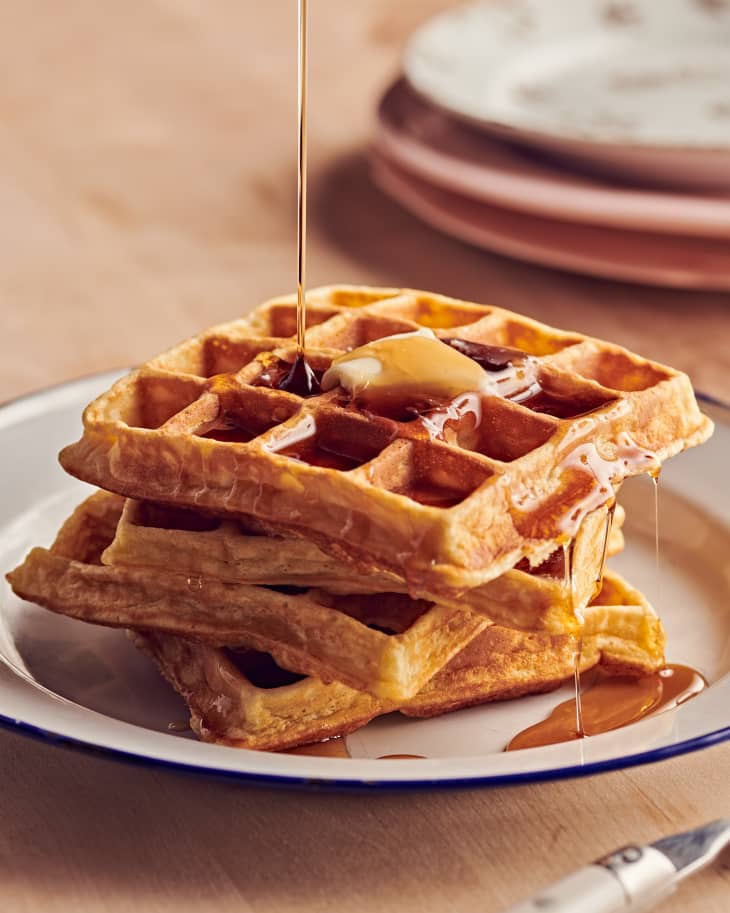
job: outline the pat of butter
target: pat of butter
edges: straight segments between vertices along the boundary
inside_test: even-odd
[[[385,337],[364,345],[335,359],[322,378],[322,389],[326,391],[339,385],[353,397],[365,403],[393,399],[427,399],[446,400],[467,392],[486,391],[490,385],[486,372],[474,361],[440,340],[426,327],[418,331]]]

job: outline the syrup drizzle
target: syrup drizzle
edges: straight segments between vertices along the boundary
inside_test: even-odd
[[[580,670],[583,646],[582,629],[580,634],[574,638],[573,671],[575,694],[574,702],[575,712],[575,738],[584,738],[584,731],[582,705],[582,692]],[[574,540],[563,544],[564,582],[565,589],[569,595],[572,610],[575,615],[574,578],[573,558],[574,546]]]
[[[480,366],[490,377],[486,392],[519,403],[531,400],[543,393],[539,378],[539,363],[536,358],[519,349],[485,344],[458,338],[448,337],[442,341]]]
[[[298,212],[297,235],[297,361],[305,359],[306,302],[305,293],[306,249],[307,158],[307,79],[308,73],[307,62],[308,0],[299,0],[298,7],[299,32],[298,37]]]
[[[275,386],[276,389],[292,393],[305,398],[318,395],[321,391],[320,383],[316,374],[307,361],[303,353],[298,351],[297,355],[289,370]]]
[[[614,500],[607,509],[606,523],[600,565],[594,588],[594,595],[598,595],[602,586],[604,570],[607,557],[609,543],[617,502]]]
[[[649,477],[653,483],[654,495],[654,510],[655,554],[655,562],[657,570],[659,569],[659,554],[660,550],[659,541],[659,485],[660,469],[649,473]]]
[[[450,422],[456,422],[468,415],[473,416],[474,430],[480,426],[482,419],[482,410],[481,401],[477,393],[466,393],[457,397],[443,407],[436,408],[419,415],[419,421],[431,440],[445,440],[446,425]]]
[[[484,369],[489,372],[498,372],[511,367],[519,367],[525,364],[529,357],[526,353],[519,349],[489,345],[453,337],[442,338],[442,341],[462,354],[472,359]]]
[[[298,209],[297,232],[297,341],[296,358],[287,374],[275,385],[279,389],[304,397],[316,396],[321,392],[319,380],[306,360],[305,347],[306,317],[306,234],[307,200],[307,28],[308,9],[306,0],[299,0],[298,9],[299,32],[298,39]]]
[[[594,685],[584,690],[578,671],[579,658],[574,669],[576,690],[575,698],[562,703],[555,708],[548,718],[524,730],[511,740],[505,750],[515,750],[546,745],[583,738],[622,727],[652,714],[676,707],[700,693],[708,685],[702,675],[692,668],[680,665],[668,665],[658,672],[638,679],[625,677],[611,677],[597,669],[583,677]],[[658,485],[660,467],[654,456],[654,465],[647,471],[654,484],[655,557],[658,568],[659,562],[659,530]],[[628,438],[623,441],[618,457],[626,464],[652,459],[653,455],[642,451]],[[616,501],[609,507],[601,566],[602,576]],[[564,546],[566,585],[568,577],[567,554]]]
[[[583,695],[583,714],[584,736],[591,736],[617,729],[656,713],[676,707],[700,693],[708,685],[701,674],[690,667],[671,664],[655,673],[638,678],[610,676],[600,672],[588,673]],[[580,737],[574,728],[575,710],[573,699],[558,704],[547,719],[522,731],[511,740],[506,751],[537,747],[574,740]]]
[[[531,490],[515,492],[512,498],[516,508],[528,518],[539,508],[544,515],[550,514],[558,520],[561,530],[566,536],[574,537],[585,516],[592,511],[614,500],[613,486],[627,476],[639,472],[655,473],[659,465],[656,455],[637,446],[628,434],[622,433],[618,439],[614,454],[610,459],[602,456],[594,442],[585,441],[576,445],[569,437],[564,440],[565,453],[558,465],[558,471],[563,475],[573,475],[577,494],[576,498],[567,514],[563,492],[551,499],[539,501]]]

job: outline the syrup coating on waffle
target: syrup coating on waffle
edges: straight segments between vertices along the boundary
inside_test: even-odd
[[[451,345],[482,347],[482,356],[504,349],[522,354],[508,365],[493,364],[512,394],[485,393],[377,412],[346,397],[339,388],[306,399],[275,388],[295,359],[296,302],[292,296],[264,304],[250,318],[215,328],[170,350],[115,386],[86,410],[84,438],[60,455],[66,469],[89,482],[132,497],[198,507],[215,512],[249,514],[312,539],[325,549],[370,567],[386,567],[405,577],[413,592],[457,592],[497,577],[523,558],[538,564],[575,533],[586,513],[612,500],[623,477],[659,468],[661,460],[708,437],[712,424],[700,414],[687,376],[599,340],[556,330],[509,311],[413,291],[336,287],[308,293],[308,362],[320,377],[337,356],[372,341],[426,327]],[[529,363],[529,384],[514,393],[514,375]]]

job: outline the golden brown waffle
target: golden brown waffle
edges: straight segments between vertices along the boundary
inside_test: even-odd
[[[494,624],[473,640],[399,710],[409,716],[428,717],[476,704],[550,690],[574,674],[576,641],[570,636],[522,632]],[[635,676],[651,673],[661,668],[664,662],[665,635],[660,620],[643,595],[612,570],[607,569],[599,592],[584,611],[585,624],[580,662],[581,671],[586,671],[597,665],[616,674]]]
[[[202,740],[261,750],[281,750],[351,733],[382,713],[385,705],[377,697],[354,690],[339,682],[323,683],[319,678],[290,675],[279,667],[268,654],[249,651],[230,651],[168,634],[133,631],[131,635],[133,643],[155,662],[162,675],[183,698],[189,707],[191,728]]]
[[[376,716],[398,709],[408,716],[430,717],[474,705],[552,690],[573,675],[575,647],[572,637],[524,633],[495,625],[484,630],[416,695],[403,704],[385,702],[337,682],[326,684],[313,677],[300,678],[278,667],[268,654],[227,650],[165,634],[134,632],[134,643],[155,661],[162,674],[184,698],[191,712],[191,727],[203,740],[256,749],[279,750],[351,733]],[[598,665],[623,674],[638,675],[654,672],[663,665],[664,634],[659,620],[642,595],[613,572],[607,571],[601,592],[586,610],[586,628],[580,669],[584,672]]]
[[[548,690],[572,675],[575,642],[571,637],[520,632],[481,622],[481,632],[415,695],[409,698],[378,698],[337,681],[326,685],[319,678],[287,672],[286,663],[301,670],[296,653],[283,651],[279,655],[280,667],[268,653],[242,647],[236,638],[218,646],[188,638],[199,633],[183,599],[178,627],[187,637],[176,636],[159,630],[135,631],[134,642],[155,659],[162,672],[190,705],[192,727],[206,740],[233,743],[252,748],[284,748],[351,732],[375,716],[396,709],[413,716],[430,716],[478,703]],[[123,499],[101,492],[87,500],[64,525],[50,551],[37,550],[39,563],[31,562],[30,579],[35,589],[27,591],[23,568],[8,576],[18,592],[55,610],[97,621],[93,605],[107,624],[133,625],[140,618],[166,625],[165,612],[173,611],[174,592],[162,594],[157,582],[171,578],[161,567],[137,568],[130,592],[119,601],[117,569],[101,567],[99,561],[114,534]],[[642,596],[614,574],[607,572],[600,593],[585,611],[585,633],[582,668],[587,670],[598,663],[632,675],[653,670],[661,665],[664,640],[660,623]],[[370,596],[370,619],[402,636],[413,617],[403,610],[405,596],[397,600]],[[193,591],[216,602],[220,591],[206,584],[200,589],[192,582]],[[279,593],[258,587],[259,598],[278,606]],[[348,621],[341,608],[328,610],[327,624],[336,626],[336,614]],[[61,567],[67,572],[59,578],[54,572]],[[160,604],[169,599],[171,608]]]
[[[101,491],[83,503],[65,523],[51,549],[33,548],[22,565],[7,576],[16,594],[56,612],[96,624],[180,634],[216,646],[248,646],[272,654],[280,665],[326,680],[339,680],[359,690],[370,691],[386,699],[403,700],[417,692],[447,661],[490,623],[482,616],[458,606],[438,605],[397,593],[335,595],[319,590],[290,592],[166,570],[164,560],[160,567],[111,567],[98,564],[102,551],[108,546],[124,503],[122,498]],[[393,618],[399,618],[397,631],[386,624]]]
[[[128,503],[115,533],[124,499],[99,491],[79,507],[63,528],[51,550],[35,549],[9,579],[18,593],[54,610],[95,623],[187,634],[215,645],[247,644],[273,654],[281,664],[399,701],[413,694],[487,624],[482,609],[534,623],[572,612],[560,561],[555,578],[548,567],[530,572],[514,570],[488,586],[488,594],[472,591],[467,602],[444,605],[409,599],[397,578],[358,579],[351,595],[333,592],[326,577],[337,563],[320,553],[317,560],[303,540],[283,541],[260,536],[247,537],[227,522],[216,529],[204,529],[212,520],[192,512]],[[580,609],[588,602],[601,568],[605,534],[605,517],[599,509],[596,522],[585,522],[574,548],[575,563],[582,568],[575,590],[581,593]],[[321,588],[291,592],[292,581],[282,570],[271,542],[278,544],[278,552],[319,561]],[[253,586],[236,559],[241,548],[261,552],[258,581],[290,590],[284,593]],[[68,560],[80,541],[97,550],[114,536],[112,545],[104,550],[103,561],[122,562],[108,567]],[[401,619],[394,634],[388,620],[396,615]],[[340,567],[340,590],[347,590]]]
[[[100,487],[133,497],[224,514],[249,515],[317,542],[328,555],[345,555],[368,571],[386,569],[406,579],[412,594],[441,598],[498,578],[524,558],[537,565],[575,534],[585,513],[611,501],[623,477],[657,468],[662,460],[710,436],[712,424],[700,413],[687,376],[600,340],[556,330],[511,312],[416,291],[340,287],[310,292],[308,352],[313,367],[321,371],[341,352],[388,335],[430,326],[440,337],[518,348],[527,359],[519,369],[531,377],[531,396],[520,403],[489,394],[478,397],[479,423],[476,428],[473,412],[432,414],[430,428],[441,425],[440,439],[432,440],[423,421],[360,412],[336,390],[307,400],[272,388],[293,358],[294,298],[283,298],[262,306],[251,318],[217,327],[181,344],[125,378],[85,410],[83,439],[62,451],[61,462],[69,472]]]
[[[240,522],[221,520],[192,511],[128,500],[122,513],[113,541],[102,557],[105,564],[130,567],[149,566],[179,571],[188,575],[247,583],[324,589],[330,594],[406,593],[406,583],[387,570],[364,574],[321,551],[317,546],[303,539],[264,535]],[[563,548],[537,568],[512,569],[501,577],[464,593],[453,605],[471,609],[498,623],[528,629],[569,628],[574,607],[583,608],[593,595],[601,572],[604,555],[616,554],[623,546],[622,526],[625,512],[617,505],[606,542],[607,511],[600,509],[587,516],[568,555],[574,566],[572,575],[567,575]]]
[[[24,597],[64,614],[94,623],[187,635],[215,646],[246,645],[273,654],[282,665],[325,679],[335,679],[390,700],[402,701],[416,693],[453,656],[488,625],[486,619],[465,607],[436,605],[409,598],[404,592],[379,591],[378,584],[398,581],[371,581],[370,593],[336,594],[314,589],[285,593],[236,581],[226,582],[210,572],[225,567],[204,556],[236,555],[236,539],[244,537],[248,548],[262,548],[261,570],[269,563],[268,584],[289,584],[269,548],[272,541],[263,536],[247,537],[225,525],[214,530],[200,528],[207,519],[196,514],[128,503],[122,516],[123,498],[100,491],[85,501],[64,525],[50,550],[34,549],[20,568],[8,575],[14,590]],[[563,598],[563,581],[515,570],[512,585],[516,600],[530,592],[543,601],[553,592]],[[99,563],[138,532],[143,533],[136,566],[103,566]],[[326,575],[333,561],[325,556],[310,556]],[[131,521],[142,516],[159,524],[142,526]],[[307,544],[295,539],[293,545],[300,550]],[[122,537],[115,531],[121,514]]]

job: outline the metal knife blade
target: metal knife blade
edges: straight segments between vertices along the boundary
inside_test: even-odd
[[[677,872],[676,880],[681,880],[712,862],[726,846],[730,845],[730,817],[716,820],[693,830],[669,836],[654,842],[651,846],[663,853],[673,864]]]

